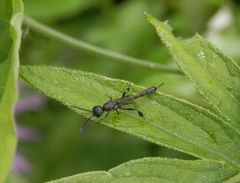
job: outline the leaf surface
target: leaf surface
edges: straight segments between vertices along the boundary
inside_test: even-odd
[[[76,182],[81,183],[96,183],[94,182],[103,183],[130,183],[150,182],[173,183],[198,183],[222,182],[235,174],[236,172],[230,169],[219,163],[202,160],[197,160],[193,161],[185,160],[170,159],[158,158],[143,158],[145,159],[134,160],[123,164],[119,166],[109,170],[108,172],[103,171],[93,172],[84,173],[52,181],[48,183],[72,183]]]
[[[179,66],[190,79],[203,95],[209,102],[212,107],[225,119],[226,125],[230,126],[240,134],[240,67],[230,58],[226,56],[212,44],[197,35],[189,39],[184,40],[175,38],[171,31],[171,28],[168,24],[161,22],[149,15],[146,16],[149,21],[155,28],[162,41],[165,43],[168,49],[173,56],[176,62]]]
[[[111,112],[107,118],[102,120],[101,123],[124,132],[134,135],[154,143],[165,146],[205,159],[223,162],[227,162],[231,166],[239,168],[240,164],[239,150],[240,146],[239,144],[240,140],[239,134],[228,127],[223,125],[223,121],[213,114],[202,108],[182,100],[177,99],[171,96],[158,92],[148,97],[144,97],[136,100],[134,106],[144,113],[145,119],[138,117],[134,111],[121,111],[119,116],[115,111]],[[143,90],[143,88],[132,84],[126,81],[108,78],[103,76],[91,73],[63,68],[44,66],[20,66],[20,76],[29,84],[46,95],[73,109],[78,113],[88,117],[92,114],[88,112],[75,109],[70,106],[75,106],[91,110],[94,105],[102,105],[109,100],[107,96],[110,95],[114,98],[119,98],[129,85],[131,89],[129,94],[136,94]],[[98,122],[99,118],[93,118],[93,120]]]
[[[0,146],[0,155],[1,159],[0,168],[0,182],[4,181],[11,165],[14,154],[16,143],[16,136],[14,123],[13,118],[13,111],[17,96],[17,91],[16,87],[17,83],[19,61],[18,54],[20,45],[21,31],[21,27],[23,12],[23,6],[21,0],[1,0],[0,3],[0,137],[1,141]]]

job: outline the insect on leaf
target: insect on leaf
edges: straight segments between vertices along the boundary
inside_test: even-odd
[[[240,168],[240,158],[239,154],[240,148],[240,135],[228,127],[223,125],[223,121],[215,115],[200,107],[179,99],[158,92],[151,95],[136,100],[135,105],[144,115],[144,119],[138,116],[136,112],[132,111],[120,111],[118,115],[115,111],[111,112],[107,118],[102,120],[101,123],[124,132],[140,137],[151,142],[184,152],[200,158],[228,163],[231,167]],[[71,106],[75,106],[91,110],[93,106],[102,105],[110,99],[105,95],[110,95],[114,98],[119,98],[128,86],[131,88],[129,94],[132,95],[142,92],[143,88],[132,84],[126,81],[109,78],[99,75],[87,72],[55,67],[43,66],[20,66],[20,74],[23,79],[32,86],[41,92],[50,97],[73,109],[78,113],[87,117],[91,116],[91,112],[76,109]],[[99,118],[91,118],[95,121],[99,121]]]

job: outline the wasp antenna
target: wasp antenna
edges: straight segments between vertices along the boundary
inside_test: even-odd
[[[70,106],[70,107],[78,109],[85,111],[92,112],[91,110],[82,108],[80,107],[74,106]]]
[[[160,88],[164,83],[163,81],[161,84],[156,87],[156,88]]]
[[[80,129],[81,132],[85,126],[86,126],[89,121],[90,120],[92,120],[90,119],[94,116],[92,114],[82,125]]]

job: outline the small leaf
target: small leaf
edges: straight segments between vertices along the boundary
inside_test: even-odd
[[[157,31],[158,34],[162,40],[166,45],[168,49],[173,56],[176,62],[184,72],[191,80],[199,90],[206,98],[216,111],[218,111],[225,120],[227,125],[229,125],[240,134],[240,67],[231,59],[226,56],[219,50],[214,46],[205,40],[204,40],[198,35],[186,40],[182,40],[175,38],[173,34],[169,30],[169,25],[161,22],[149,15],[147,15],[147,18]]]
[[[13,111],[17,96],[17,91],[16,86],[17,82],[19,61],[18,54],[19,49],[20,45],[21,33],[21,27],[23,12],[23,6],[21,0],[1,0],[0,5],[0,137],[1,141],[0,146],[0,182],[4,181],[11,165],[14,154],[16,143],[16,139],[15,128],[13,118]]]
[[[74,182],[95,183],[95,182],[102,183],[130,183],[150,182],[173,183],[177,182],[180,183],[206,183],[221,182],[229,178],[237,173],[237,172],[230,169],[226,167],[222,164],[214,162],[202,160],[197,160],[193,161],[185,160],[170,159],[160,158],[145,158],[143,159],[135,160],[125,163],[106,172],[105,171],[93,172],[84,173],[52,181],[48,183],[70,183]]]
[[[240,158],[239,154],[240,150],[240,135],[228,127],[224,126],[222,121],[217,117],[206,110],[182,100],[157,92],[151,96],[136,100],[135,104],[138,109],[144,113],[145,119],[138,117],[136,113],[131,111],[121,111],[120,116],[115,112],[111,112],[107,118],[101,121],[101,123],[111,127],[137,136],[154,143],[163,145],[201,158],[217,161],[224,161],[235,167],[240,167]],[[131,87],[130,94],[135,94],[143,90],[143,88],[122,80],[112,79],[96,74],[80,71],[55,67],[41,66],[20,66],[20,76],[29,84],[46,95],[70,107],[75,106],[91,110],[94,105],[102,105],[109,100],[107,95],[111,95],[114,98],[119,98],[129,85]],[[75,111],[87,117],[92,115],[87,112],[75,109]],[[93,118],[96,122],[100,119]],[[168,87],[166,83],[164,87]]]

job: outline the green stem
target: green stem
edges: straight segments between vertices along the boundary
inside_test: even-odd
[[[134,65],[139,67],[151,69],[169,73],[179,74],[183,74],[180,70],[171,66],[163,65],[144,60],[132,57],[112,51],[95,46],[72,37],[53,29],[27,16],[24,16],[24,24],[26,25],[35,31],[62,42],[71,46],[78,49],[90,52],[104,56],[112,59],[119,62]]]

